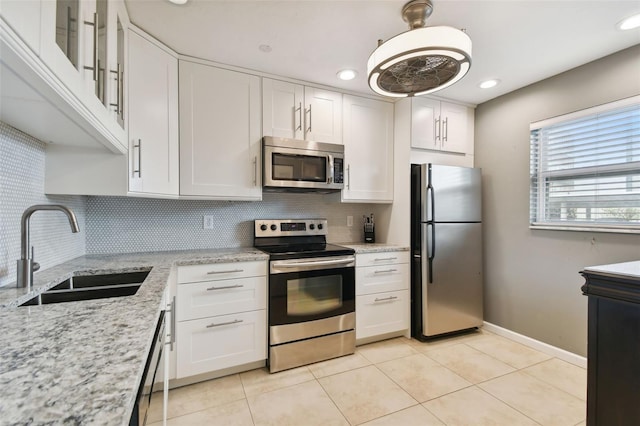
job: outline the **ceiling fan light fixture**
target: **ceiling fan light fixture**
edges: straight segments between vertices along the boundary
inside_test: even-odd
[[[369,57],[367,69],[369,85],[373,91],[384,96],[398,97],[417,96],[441,90],[460,80],[468,72],[471,62],[471,40],[467,34],[455,28],[446,26],[424,27],[424,22],[433,9],[430,0],[412,0],[403,7],[403,19],[410,23],[411,29],[394,37],[379,45]]]

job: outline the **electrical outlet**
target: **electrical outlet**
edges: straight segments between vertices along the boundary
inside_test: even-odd
[[[203,218],[203,229],[214,229],[214,216],[210,215],[204,215]]]
[[[347,216],[347,227],[352,227],[353,225],[353,216]]]

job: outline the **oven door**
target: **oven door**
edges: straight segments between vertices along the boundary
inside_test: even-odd
[[[333,317],[353,312],[355,311],[355,256],[340,256],[338,257],[328,257],[274,261],[270,262],[269,295],[269,325],[273,326],[299,323]]]

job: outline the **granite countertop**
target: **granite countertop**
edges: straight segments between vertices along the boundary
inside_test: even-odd
[[[376,253],[398,251],[408,251],[411,249],[407,246],[404,246],[391,244],[381,243],[337,243],[340,245],[351,248],[355,250],[356,254],[371,253]]]
[[[640,261],[633,261],[629,262],[586,267],[585,266],[584,271],[590,273],[594,273],[626,278],[636,279],[640,281]]]
[[[26,289],[0,288],[0,321],[3,325],[3,334],[0,339],[0,424],[54,425],[58,424],[107,425],[128,425],[160,312],[164,306],[163,296],[171,269],[175,266],[242,261],[267,260],[268,256],[256,248],[222,250],[204,250],[108,255],[89,255],[80,257],[35,274],[33,291],[27,294]],[[16,307],[33,296],[74,275],[140,271],[151,270],[149,275],[135,295],[125,297],[24,307]]]

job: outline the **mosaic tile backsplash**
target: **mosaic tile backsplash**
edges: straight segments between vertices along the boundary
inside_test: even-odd
[[[341,204],[339,195],[265,193],[261,202],[245,202],[190,200],[170,200],[120,197],[87,197],[87,238],[86,249],[89,254],[236,247],[248,247],[253,245],[253,221],[257,219],[280,218],[327,218],[329,226],[328,242],[359,242],[363,240],[361,221],[362,215],[377,214],[384,206],[365,204]],[[214,216],[215,229],[203,229],[203,215]],[[347,227],[347,216],[354,216],[354,227]]]
[[[80,232],[74,235],[71,231],[69,223],[65,215],[57,211],[35,212],[30,221],[30,241],[35,253],[34,258],[44,269],[85,254],[86,226],[85,199],[79,196],[44,196],[44,178],[45,144],[38,140],[15,129],[0,121],[0,286],[11,284],[16,280],[16,262],[20,255],[20,224],[23,211],[28,207],[35,204],[63,204],[72,209],[77,216]]]

